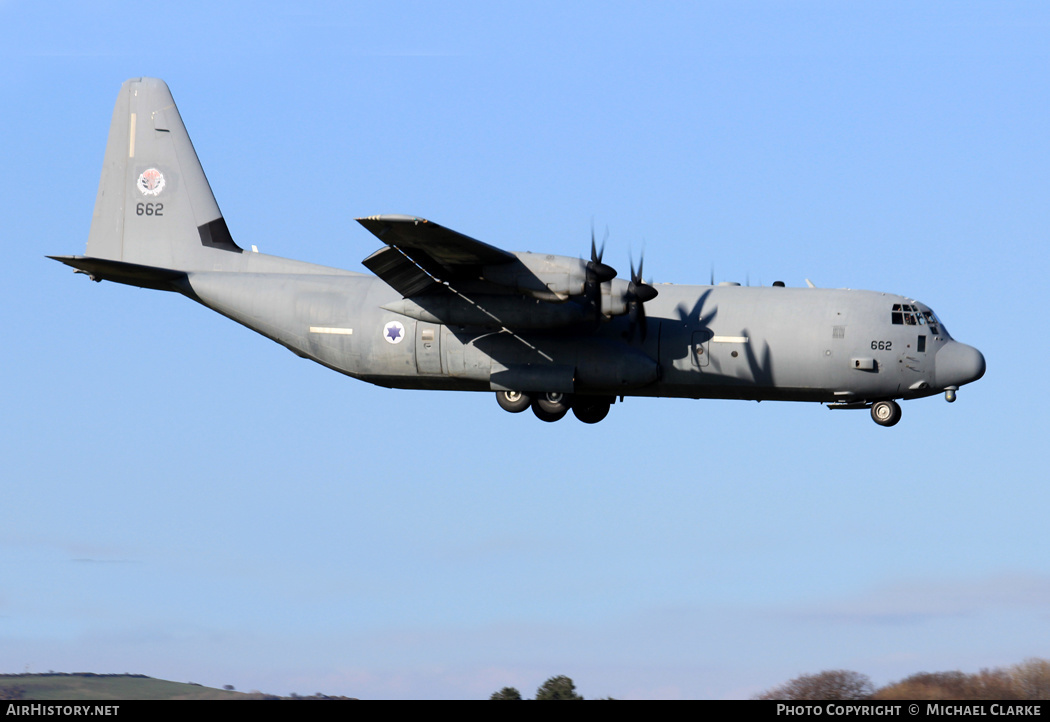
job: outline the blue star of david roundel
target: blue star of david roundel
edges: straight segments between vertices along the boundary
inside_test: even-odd
[[[403,324],[397,321],[390,321],[385,325],[383,334],[384,338],[388,343],[397,344],[403,340],[405,330]]]

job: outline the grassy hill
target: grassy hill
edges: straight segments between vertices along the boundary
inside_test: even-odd
[[[10,674],[0,675],[0,699],[51,700],[174,700],[178,699],[195,700],[244,699],[277,698],[271,695],[256,693],[249,694],[206,687],[200,685],[174,682],[137,675],[124,674],[116,675],[102,675],[87,673],[50,673],[46,674]]]

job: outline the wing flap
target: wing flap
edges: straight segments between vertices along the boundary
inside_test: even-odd
[[[396,247],[383,247],[361,262],[386,283],[407,298],[440,287],[433,278]]]

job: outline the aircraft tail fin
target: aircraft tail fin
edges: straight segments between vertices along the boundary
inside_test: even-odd
[[[123,83],[114,110],[87,248],[86,256],[159,269],[191,270],[223,270],[233,267],[243,251],[232,239],[167,85],[157,78],[135,78]]]

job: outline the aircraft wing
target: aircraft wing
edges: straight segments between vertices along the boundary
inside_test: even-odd
[[[407,297],[427,292],[435,282],[477,278],[480,267],[514,262],[518,258],[510,253],[424,219],[405,215],[379,215],[356,220],[387,245],[364,260],[363,264],[390,285]]]

